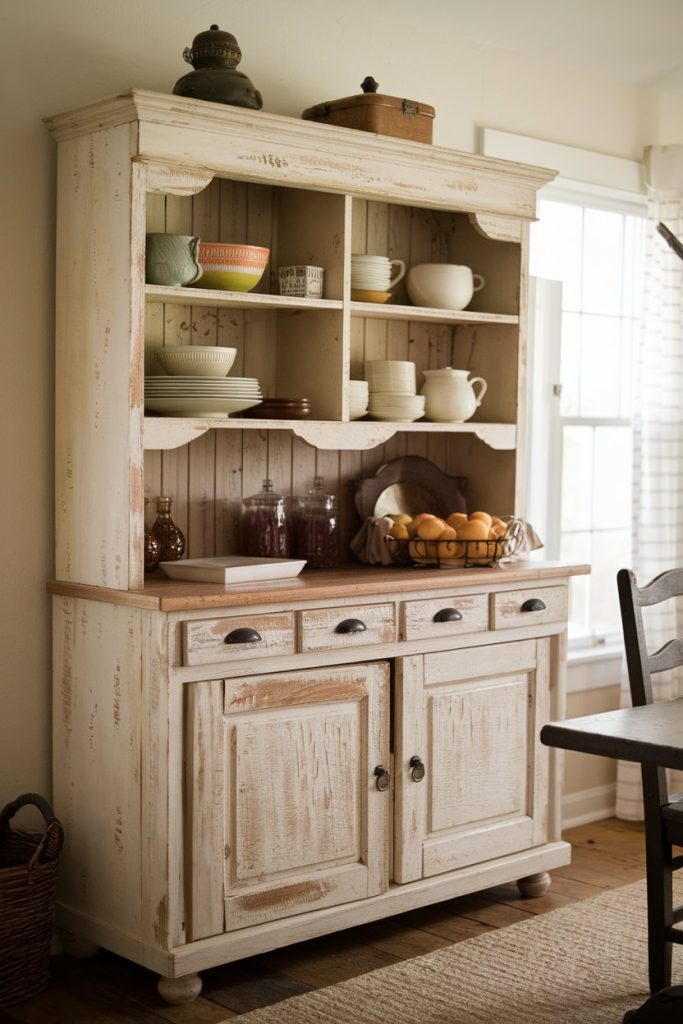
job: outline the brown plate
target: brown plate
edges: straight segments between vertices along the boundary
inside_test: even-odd
[[[247,414],[252,418],[281,419],[297,419],[309,417],[311,411],[309,407],[304,408],[298,407],[287,408],[279,407],[273,408],[262,404],[249,410]]]

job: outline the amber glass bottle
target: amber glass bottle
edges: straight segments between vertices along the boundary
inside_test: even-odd
[[[185,539],[183,533],[176,525],[171,516],[171,510],[172,498],[164,496],[157,497],[157,516],[151,531],[154,538],[158,541],[160,549],[159,561],[171,561],[181,559],[185,550]]]

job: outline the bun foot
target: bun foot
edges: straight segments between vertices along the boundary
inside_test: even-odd
[[[200,994],[203,982],[197,973],[175,978],[160,976],[157,986],[159,994],[164,1001],[171,1005],[181,1005],[192,1002]]]
[[[540,872],[522,878],[517,881],[517,885],[521,895],[527,898],[536,898],[544,895],[549,889],[551,882],[551,876],[546,872]]]

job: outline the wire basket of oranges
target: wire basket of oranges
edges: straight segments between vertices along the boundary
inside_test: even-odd
[[[399,564],[441,567],[487,567],[513,559],[523,539],[523,524],[513,517],[497,517],[484,512],[463,513],[457,512],[444,519],[425,512],[416,516],[397,515],[389,533],[384,539],[392,561]]]

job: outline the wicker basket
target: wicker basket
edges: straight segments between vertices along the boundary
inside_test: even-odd
[[[0,1005],[6,1006],[32,996],[46,986],[48,979],[58,859],[63,840],[63,829],[46,800],[37,794],[24,794],[6,806],[0,814]],[[35,805],[43,815],[46,827],[44,832],[10,830],[10,821],[20,808],[26,805]]]

